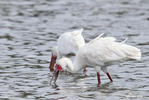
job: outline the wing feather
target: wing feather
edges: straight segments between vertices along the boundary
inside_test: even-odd
[[[81,47],[85,45],[85,42],[83,37],[81,33],[82,33],[83,29],[79,29],[81,30],[76,30],[71,32],[67,32],[61,35],[58,40],[57,42],[58,48],[61,54],[68,55],[66,54],[74,53],[75,54],[79,49]]]
[[[96,65],[103,63],[114,61],[122,60],[131,59],[140,59],[141,55],[141,54],[140,50],[132,46],[124,44],[125,43],[121,43],[115,42],[116,39],[112,37],[104,37],[106,38],[101,38],[97,40],[96,40],[92,43],[87,44],[84,48],[85,49],[87,49],[86,52],[85,58],[88,59],[89,62],[94,64],[98,64]]]

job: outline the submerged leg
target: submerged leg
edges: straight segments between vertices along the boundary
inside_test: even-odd
[[[105,73],[106,73],[111,82],[113,82],[113,81],[108,71],[107,72],[107,67],[102,67],[101,70]]]
[[[100,74],[101,73],[97,72],[97,76],[98,84],[97,86],[99,87],[101,82],[100,78]]]
[[[111,82],[113,82],[113,81],[108,71],[107,73],[106,73]]]
[[[99,66],[95,66],[95,70],[97,73],[97,77],[98,85],[96,86],[100,87],[101,82],[100,77],[100,73],[101,67]]]
[[[87,70],[86,69],[86,65],[83,70],[83,73],[86,77],[87,75],[86,74]]]

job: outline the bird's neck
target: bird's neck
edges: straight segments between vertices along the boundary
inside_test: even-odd
[[[79,60],[81,59],[78,59],[77,55],[72,63],[72,61],[68,63],[68,68],[69,66],[68,70],[69,68],[70,72],[75,73],[79,71],[79,70],[83,68],[83,65],[81,61]]]

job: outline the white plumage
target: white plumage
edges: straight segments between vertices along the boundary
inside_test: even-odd
[[[60,55],[60,56],[70,54],[71,53],[76,54],[76,53],[79,49],[81,47],[85,45],[85,43],[84,39],[82,35],[83,29],[79,29],[81,30],[71,31],[73,32],[67,32],[61,35],[58,40],[57,43],[57,50],[59,51]]]
[[[125,60],[134,59],[139,60],[141,56],[140,50],[135,47],[122,43],[119,43],[115,41],[115,38],[111,37],[107,37],[105,38],[101,38],[95,42],[93,43],[89,43],[82,48],[81,49],[79,52],[79,55],[82,55],[82,53],[85,57],[87,59],[93,63],[98,65],[102,65],[103,63],[117,61],[121,60]]]
[[[122,42],[122,43],[114,41],[117,40],[113,37],[108,37],[102,38],[104,37],[99,36],[82,47],[81,47],[77,53],[73,62],[68,58],[64,57],[60,59],[57,61],[58,71],[60,71],[59,69],[67,70],[68,71],[74,73],[78,72],[82,67],[87,65],[91,66],[95,69],[97,73],[98,85],[100,85],[100,73],[99,75],[100,70],[101,70],[106,73],[111,81],[111,82],[113,81],[110,75],[107,70],[107,66],[108,64],[112,64],[112,62],[116,62],[130,60],[130,59],[139,60],[141,59],[141,54],[140,49],[137,48],[133,46],[128,45]]]
[[[76,54],[76,53],[79,49],[81,47],[85,45],[85,41],[82,35],[83,29],[79,29],[81,30],[77,30],[70,32],[63,33],[58,39],[57,42],[57,46],[56,46],[52,49],[52,53],[51,62],[49,67],[52,72],[53,68],[53,67],[57,57],[59,59],[63,56],[65,56],[69,54]]]

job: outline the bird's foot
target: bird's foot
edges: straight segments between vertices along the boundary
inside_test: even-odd
[[[110,80],[111,84],[113,81],[114,80]]]
[[[98,82],[97,87],[100,87],[100,83],[99,84]]]
[[[87,72],[86,68],[86,66],[83,70],[84,77],[85,77],[89,76],[85,73]]]

